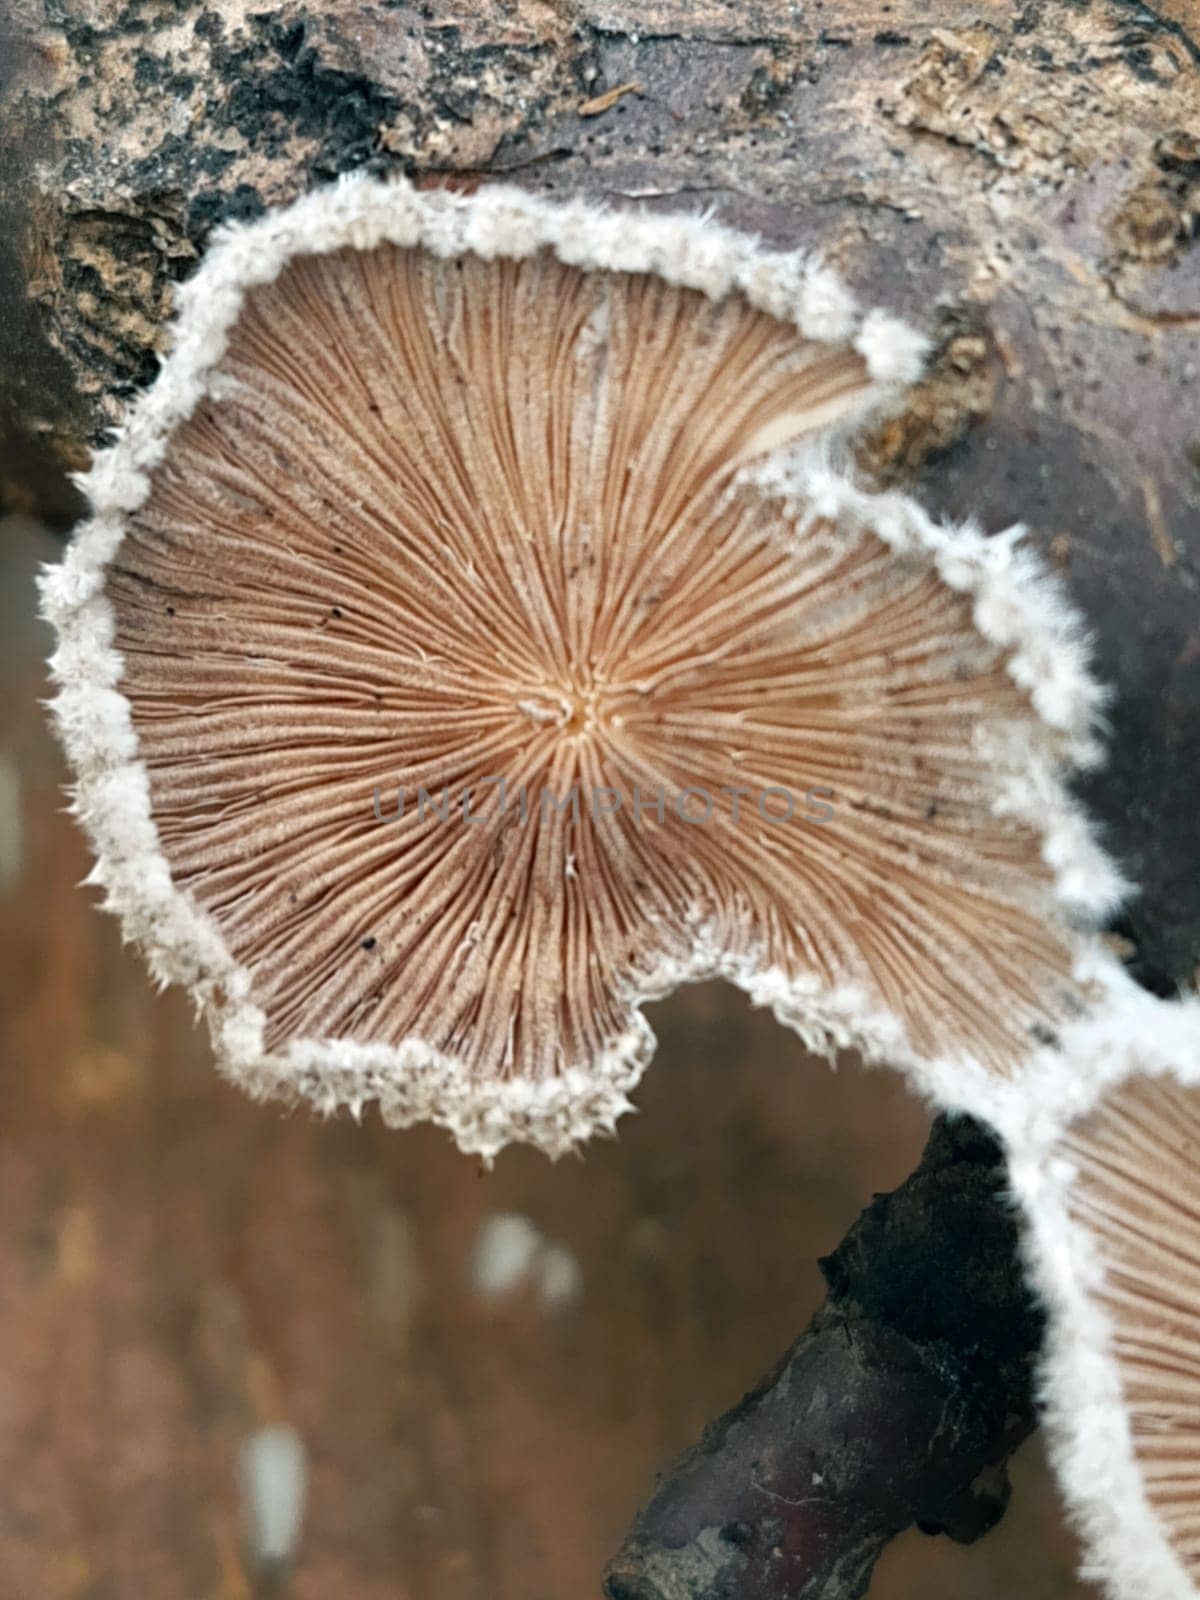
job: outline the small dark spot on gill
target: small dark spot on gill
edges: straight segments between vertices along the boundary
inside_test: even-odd
[[[343,553],[343,547],[339,544],[334,544],[332,548],[334,553],[339,555]]]
[[[175,616],[175,606],[168,604],[166,607],[166,613],[170,616]]]
[[[937,800],[931,800],[926,807],[925,812],[925,820],[932,820],[939,814],[939,806]]]
[[[336,618],[342,619],[343,615],[343,611],[336,605],[331,607],[331,614]]]
[[[371,951],[376,947],[377,939],[373,936],[369,936],[361,940],[361,948],[367,951]]]
[[[1040,1022],[1035,1022],[1031,1027],[1030,1031],[1032,1036],[1039,1044],[1056,1049],[1060,1042],[1058,1034],[1052,1029]]]

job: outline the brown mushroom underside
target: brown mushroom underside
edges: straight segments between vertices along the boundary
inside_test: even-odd
[[[1079,1172],[1070,1192],[1070,1213],[1093,1235],[1105,1276],[1100,1300],[1114,1328],[1114,1350],[1148,1502],[1192,1580],[1200,1585],[1200,1088],[1186,1088],[1168,1079],[1135,1078],[1110,1096],[1068,1134],[1064,1150]]]
[[[176,434],[108,578],[128,694],[171,874],[215,917],[234,956],[250,970],[272,1049],[299,1038],[423,1039],[477,1074],[545,1076],[588,1063],[629,1025],[629,990],[694,957],[697,943],[828,985],[855,983],[901,1018],[920,1050],[967,1048],[1004,1071],[1070,1009],[1069,956],[1035,830],[992,816],[990,781],[971,745],[979,722],[1030,715],[998,652],[974,631],[970,601],[943,586],[927,563],[814,520],[796,525],[766,496],[732,483],[739,463],[853,409],[869,384],[859,355],[811,342],[734,296],[718,303],[650,277],[580,272],[544,255],[513,264],[384,249],[301,260],[247,300],[211,397]],[[708,822],[680,818],[673,797],[691,787],[713,799]],[[418,786],[450,801],[450,819],[416,805]],[[468,824],[459,804],[464,789],[503,774],[508,788],[477,787]],[[616,815],[592,815],[601,788],[623,797]],[[577,815],[543,806],[543,788],[562,801],[577,788]]]

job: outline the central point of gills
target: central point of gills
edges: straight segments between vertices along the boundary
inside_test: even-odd
[[[533,724],[540,727],[557,727],[565,737],[582,737],[590,734],[601,720],[603,709],[599,692],[593,688],[570,687],[542,688],[517,701],[518,710]]]

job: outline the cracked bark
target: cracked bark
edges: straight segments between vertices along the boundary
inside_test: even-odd
[[[775,244],[818,248],[866,298],[899,310],[934,335],[935,360],[906,413],[864,448],[863,466],[880,480],[913,486],[933,509],[999,528],[1023,519],[1094,625],[1100,673],[1114,686],[1110,764],[1085,793],[1141,894],[1116,928],[1141,979],[1163,993],[1194,984],[1200,959],[1200,856],[1193,801],[1200,764],[1200,304],[1200,36],[1193,0],[1031,0],[1019,9],[948,0],[827,0],[825,6],[678,0],[496,0],[450,15],[408,1],[186,0],[168,10],[145,0],[100,9],[90,0],[8,0],[0,43],[0,506],[27,506],[62,528],[78,510],[65,478],[153,374],[174,292],[222,218],[253,215],[345,170],[407,171],[423,181],[473,184],[500,175],[540,192],[587,194],[632,207],[704,206]],[[878,1359],[899,1361],[917,1393],[940,1380],[889,1323]],[[833,1284],[824,1320],[801,1339],[805,1360],[856,1321]],[[854,1594],[859,1566],[847,1572],[804,1594]],[[726,1428],[703,1459],[711,1468],[738,1430]],[[596,114],[608,90],[639,85]],[[709,1481],[694,1461],[684,1475],[693,1488]],[[845,1371],[850,1394],[870,1373]],[[928,1466],[917,1439],[911,1471]]]

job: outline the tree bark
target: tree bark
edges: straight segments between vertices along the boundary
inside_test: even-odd
[[[889,0],[746,0],[489,0],[453,11],[397,0],[293,3],[9,0],[0,44],[0,504],[24,506],[65,528],[79,509],[67,479],[156,369],[175,292],[221,219],[252,216],[346,170],[403,171],[431,184],[507,180],[551,194],[582,193],[624,206],[708,208],[776,245],[818,249],[866,299],[903,313],[934,336],[934,361],[905,412],[863,447],[863,467],[880,481],[913,487],[932,508],[997,529],[1024,520],[1094,627],[1100,673],[1114,686],[1109,765],[1084,790],[1140,894],[1116,927],[1138,976],[1162,993],[1195,984],[1200,956],[1200,833],[1194,822],[1200,752],[1200,18],[1194,0]],[[777,1383],[810,1383],[842,1341],[841,1393],[895,1400],[910,1490],[882,1482],[875,1457],[842,1483],[849,1553],[799,1594],[852,1595],[895,1518],[939,1521],[949,1491],[917,1423],[922,1398],[942,1394],[947,1374],[906,1328],[862,1318],[833,1280],[831,1302],[748,1412],[754,1427],[791,1416]],[[764,1515],[730,1479],[747,1416],[739,1411],[650,1507],[633,1543],[675,1536],[715,1484],[730,1490],[714,1529],[753,1528],[701,1553],[710,1564],[768,1561]],[[968,1418],[963,1425],[981,1464],[1008,1435]],[[627,1565],[613,1568],[610,1593],[659,1594]],[[924,1292],[962,1291],[934,1257],[922,1268]],[[807,1550],[820,1529],[784,1518]],[[800,1436],[793,1473],[821,1443]],[[911,1195],[932,1196],[923,1167]]]

